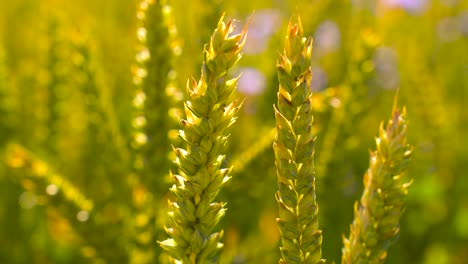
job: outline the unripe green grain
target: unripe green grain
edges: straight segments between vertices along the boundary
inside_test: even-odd
[[[170,148],[169,132],[175,124],[171,119],[169,113],[174,106],[177,92],[171,83],[171,76],[175,74],[172,68],[172,60],[174,56],[174,36],[176,29],[172,20],[171,8],[165,0],[142,0],[139,4],[137,12],[137,36],[138,42],[133,71],[133,80],[135,87],[135,93],[133,103],[132,140],[131,144],[132,150],[132,162],[131,189],[144,193],[144,199],[134,199],[132,204],[133,214],[149,219],[143,224],[135,219],[131,219],[130,258],[130,263],[154,263],[157,255],[161,253],[161,248],[155,246],[154,242],[158,239],[162,239],[162,232],[158,233],[155,227],[157,216],[156,208],[160,207],[158,198],[164,195],[167,190],[166,180],[170,166],[168,155]],[[149,239],[138,239],[143,235]]]
[[[386,126],[380,125],[379,135],[376,139],[377,150],[370,153],[370,166],[364,177],[364,191],[359,204],[356,201],[354,216],[354,220],[352,224],[349,238],[344,238],[344,243],[342,264],[365,263],[384,263],[387,249],[397,237],[399,230],[399,219],[405,208],[405,200],[410,183],[404,183],[400,176],[406,171],[413,147],[406,143],[406,110],[394,109],[392,115]]]
[[[141,176],[143,182],[153,191],[159,194],[163,193],[165,189],[160,177],[155,177],[154,172],[159,171],[165,173],[170,169],[168,155],[170,148],[168,133],[174,123],[167,114],[175,104],[174,96],[168,96],[167,91],[170,81],[171,66],[173,55],[173,36],[175,28],[171,20],[170,6],[163,0],[142,0],[139,5],[137,13],[138,22],[137,29],[137,37],[138,41],[136,59],[133,71],[133,80],[135,87],[135,93],[133,104],[134,109],[132,126],[133,134],[131,145],[133,149],[133,162],[132,166],[135,172]]]
[[[281,235],[281,258],[279,263],[322,263],[326,262],[321,257],[321,248],[322,234],[318,227],[318,207],[315,196],[314,155],[314,139],[312,133],[311,92],[309,88],[311,77],[311,55],[312,43],[311,39],[304,38],[300,18],[291,18],[285,40],[284,53],[280,55],[277,66],[279,83],[278,102],[275,108],[277,134],[273,146],[275,152],[279,191],[275,194],[279,207],[279,218],[277,219]]]
[[[214,232],[215,227],[224,215],[225,211],[225,203],[215,201],[217,194],[222,186],[229,180],[229,169],[223,167],[224,157],[223,153],[229,136],[227,130],[235,121],[235,115],[240,106],[239,101],[231,99],[237,83],[237,79],[229,79],[228,73],[231,68],[241,57],[240,51],[245,39],[245,28],[240,34],[232,35],[234,28],[231,20],[225,24],[222,17],[211,38],[209,45],[205,46],[204,59],[200,81],[188,80],[187,89],[189,100],[185,102],[185,119],[180,121],[182,128],[179,135],[186,144],[186,148],[175,148],[177,172],[173,172],[173,177],[176,182],[171,190],[175,197],[175,201],[169,203],[171,225],[165,229],[171,238],[161,242],[161,246],[173,257],[174,263],[218,263],[223,244],[220,242],[224,232]]]

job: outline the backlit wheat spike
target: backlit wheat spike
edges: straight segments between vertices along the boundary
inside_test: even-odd
[[[141,177],[143,182],[152,190],[159,194],[168,189],[161,182],[162,175],[154,175],[156,171],[164,175],[170,169],[168,155],[171,149],[167,132],[176,124],[169,117],[168,112],[174,104],[173,97],[166,94],[166,89],[168,85],[173,53],[171,32],[175,31],[174,25],[169,24],[170,8],[166,1],[156,0],[142,0],[139,5],[137,13],[137,36],[138,42],[135,67],[133,69],[133,80],[135,87],[135,93],[133,101],[133,118],[132,122],[133,134],[131,145],[133,149],[133,168]]]
[[[171,17],[171,7],[163,0],[144,0],[139,3],[137,14],[137,37],[138,43],[136,57],[136,64],[133,70],[133,80],[135,87],[135,94],[133,102],[132,139],[132,165],[133,171],[131,188],[133,193],[132,213],[134,217],[131,221],[131,237],[129,242],[130,254],[130,263],[142,264],[155,262],[156,256],[160,254],[161,248],[154,245],[159,236],[155,227],[156,215],[159,199],[154,199],[154,196],[160,198],[167,190],[166,180],[170,166],[168,155],[171,151],[168,131],[177,124],[169,117],[170,108],[174,107],[174,94],[178,92],[173,84],[169,90],[170,74],[174,75],[171,64],[173,55],[177,47],[173,47],[173,40],[176,30]]]
[[[405,208],[405,201],[410,184],[402,179],[402,174],[406,171],[412,151],[412,147],[406,143],[406,132],[407,126],[406,111],[394,108],[391,118],[385,126],[381,124],[376,143],[377,150],[370,152],[370,165],[364,177],[364,191],[359,203],[355,203],[354,220],[351,226],[349,238],[344,238],[342,264],[367,263],[383,263],[386,258],[388,248],[397,238],[399,231],[399,220]]]
[[[223,153],[229,137],[227,130],[235,121],[240,104],[238,100],[233,100],[232,96],[236,88],[238,78],[230,79],[228,75],[230,69],[238,62],[241,57],[240,51],[244,43],[246,30],[236,35],[232,34],[234,27],[231,20],[225,24],[222,17],[212,36],[209,44],[205,46],[201,77],[199,81],[193,79],[188,82],[187,89],[189,100],[185,102],[185,109],[186,119],[180,120],[182,128],[178,134],[186,144],[186,149],[175,148],[177,171],[173,172],[173,177],[176,182],[171,189],[175,199],[169,203],[171,224],[165,229],[171,238],[159,243],[174,259],[174,263],[218,263],[223,244],[221,242],[223,231],[216,232],[214,229],[226,211],[224,202],[214,201],[220,189],[229,179],[230,168],[224,168],[223,163],[225,157]]]
[[[321,250],[322,234],[318,227],[318,207],[315,195],[314,156],[314,139],[312,132],[311,93],[310,89],[311,73],[311,58],[312,40],[304,37],[300,17],[293,17],[289,24],[284,44],[284,52],[280,55],[277,66],[279,83],[278,102],[275,108],[277,134],[273,145],[274,149],[278,180],[278,190],[276,197],[279,207],[279,216],[278,220],[281,236],[281,258],[279,262],[288,264],[297,263],[325,263],[321,258]]]

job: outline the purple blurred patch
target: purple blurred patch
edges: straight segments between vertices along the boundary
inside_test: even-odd
[[[243,73],[242,74],[238,83],[238,91],[246,95],[250,95],[252,96],[259,95],[263,93],[266,87],[266,78],[263,73],[256,69],[251,67],[245,67],[238,70]]]
[[[263,10],[257,11],[253,14],[252,19],[250,23],[246,42],[243,50],[245,54],[258,54],[264,51],[267,47],[270,36],[278,31],[282,23],[282,16],[280,11],[275,9],[265,9]]]
[[[410,13],[414,14],[418,14],[424,12],[428,4],[428,0],[382,0],[385,5],[392,8],[401,8]]]
[[[386,47],[380,47],[375,50],[373,61],[375,68],[377,83],[379,86],[385,89],[391,90],[395,89],[399,86],[400,82],[400,76],[398,68],[398,61],[396,53],[393,49]]]
[[[310,85],[311,89],[313,92],[317,92],[323,90],[327,87],[328,83],[328,78],[326,73],[322,68],[317,66],[313,66],[312,69],[312,79]]]
[[[462,33],[462,24],[460,23],[460,19],[456,17],[445,17],[438,21],[437,25],[436,26],[436,33],[438,37],[441,42],[450,42],[458,40],[461,37]]]
[[[338,50],[340,46],[341,36],[340,30],[335,22],[331,20],[326,20],[319,24],[314,35],[314,53],[320,56],[326,55],[328,53]]]
[[[461,12],[458,17],[459,24],[460,30],[461,31],[463,35],[468,36],[468,10],[464,10],[466,11]]]

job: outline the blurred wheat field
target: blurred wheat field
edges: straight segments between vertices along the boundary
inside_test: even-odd
[[[374,142],[381,121],[389,118],[397,89],[400,104],[407,107],[408,141],[415,148],[405,178],[412,179],[396,243],[389,248],[386,263],[420,263],[424,264],[465,263],[468,255],[468,180],[464,175],[468,158],[465,137],[468,133],[468,113],[466,108],[468,88],[468,2],[460,0],[352,0],[268,1],[174,0],[156,1],[160,8],[145,7],[146,1],[56,1],[21,0],[0,2],[0,262],[5,263],[168,263],[167,255],[157,242],[167,238],[164,228],[170,221],[167,212],[173,178],[168,171],[176,171],[174,148],[182,147],[184,143],[177,135],[184,115],[183,102],[188,100],[186,85],[191,76],[198,80],[204,58],[203,49],[223,13],[233,20],[238,34],[250,18],[242,60],[228,73],[232,77],[241,75],[234,95],[244,102],[232,127],[222,166],[232,167],[231,178],[220,191],[217,199],[226,203],[227,211],[217,227],[224,230],[221,263],[278,263],[280,235],[277,223],[278,207],[275,196],[278,187],[273,147],[278,84],[277,61],[291,14],[301,15],[304,36],[312,36],[312,94],[313,134],[315,138],[315,190],[319,207],[318,224],[323,236],[322,257],[329,263],[341,261],[343,237],[349,234],[354,212],[353,205],[363,192],[363,176],[369,166],[369,150],[375,149]]]

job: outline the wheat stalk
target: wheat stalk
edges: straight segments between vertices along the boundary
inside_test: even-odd
[[[193,79],[188,82],[187,88],[189,99],[185,104],[186,119],[179,121],[184,128],[179,132],[180,136],[186,144],[186,149],[179,148],[175,149],[176,158],[175,163],[178,169],[173,176],[176,182],[171,189],[175,197],[175,201],[169,203],[170,210],[169,215],[171,223],[166,229],[170,239],[160,242],[161,246],[174,257],[174,263],[218,263],[220,254],[223,245],[220,241],[224,231],[212,232],[225,213],[225,203],[214,201],[220,189],[229,179],[230,168],[223,168],[224,157],[223,152],[228,140],[227,130],[235,121],[235,115],[240,106],[239,100],[232,100],[232,96],[236,88],[238,78],[229,79],[228,72],[241,58],[240,51],[244,43],[246,30],[244,29],[240,34],[232,35],[234,28],[231,20],[225,24],[222,17],[211,37],[209,45],[205,46],[204,59],[201,76],[198,82]]]
[[[321,258],[321,248],[322,234],[318,227],[318,207],[315,196],[314,157],[314,140],[312,132],[311,93],[310,89],[311,71],[311,55],[312,43],[311,39],[304,38],[300,17],[293,17],[289,24],[285,41],[284,53],[280,55],[277,66],[279,82],[278,103],[275,110],[277,133],[274,143],[275,159],[278,178],[278,190],[276,197],[279,207],[279,216],[278,220],[281,236],[281,256],[280,263],[325,263]]]
[[[407,125],[405,108],[401,111],[394,106],[392,117],[385,126],[381,124],[376,143],[377,150],[370,153],[370,165],[364,177],[364,190],[360,202],[355,203],[354,220],[351,226],[349,238],[344,238],[342,264],[363,263],[384,263],[388,248],[397,237],[399,230],[399,220],[404,210],[406,196],[411,182],[404,183],[401,175],[406,171],[412,150],[411,146],[406,143],[406,133]]]
[[[164,1],[156,0],[142,0],[139,5],[137,13],[138,22],[137,29],[137,36],[138,42],[135,67],[133,69],[133,80],[135,87],[135,93],[133,101],[133,137],[131,145],[133,149],[133,169],[141,176],[143,181],[153,190],[159,193],[163,192],[163,188],[157,188],[157,186],[165,186],[160,182],[160,178],[153,175],[155,171],[165,172],[169,170],[167,153],[171,151],[168,133],[172,123],[167,114],[173,103],[172,98],[165,93],[169,81],[168,76],[172,68],[171,64],[173,53],[171,48],[169,27],[166,16],[170,16],[170,8]]]
[[[168,113],[174,103],[173,97],[169,96],[166,90],[170,81],[169,74],[172,70],[171,66],[173,54],[171,39],[175,33],[175,28],[171,20],[171,7],[163,0],[144,0],[139,3],[137,14],[137,38],[138,42],[135,66],[133,70],[133,80],[135,87],[135,94],[133,102],[132,139],[131,145],[132,149],[132,174],[129,179],[133,195],[132,210],[134,217],[130,221],[130,231],[131,237],[129,243],[130,253],[130,263],[154,263],[157,255],[161,249],[153,244],[159,238],[155,227],[156,217],[155,203],[160,201],[153,196],[160,197],[168,190],[165,179],[169,170],[168,152],[170,154],[170,144],[168,133],[174,122],[170,119]]]

